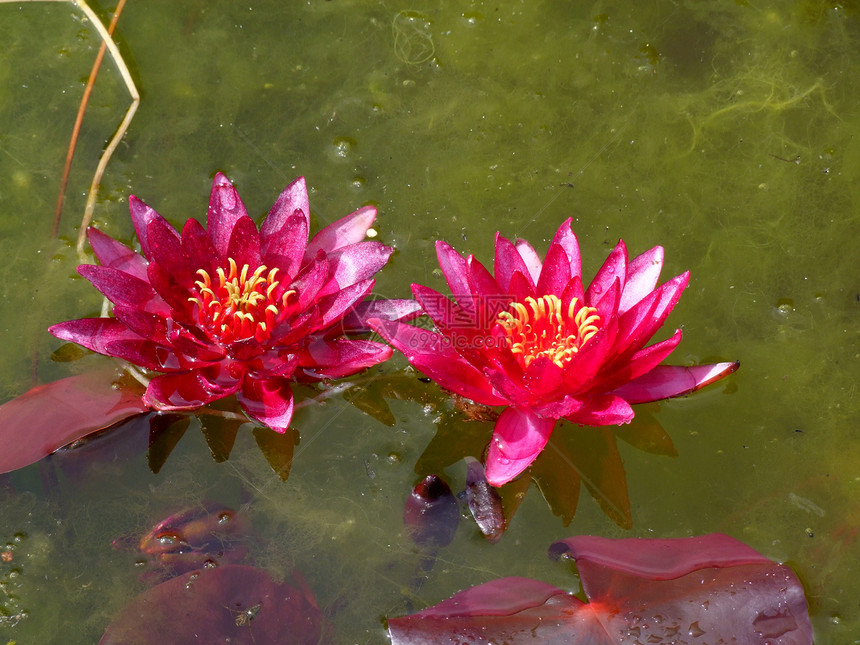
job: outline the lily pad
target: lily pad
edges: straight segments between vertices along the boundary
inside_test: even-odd
[[[574,558],[588,603],[561,589],[542,582],[521,578],[505,578],[473,587],[417,614],[388,620],[392,645],[445,645],[466,642],[485,642],[602,645],[648,642],[693,645],[724,642],[745,645],[812,645],[812,631],[802,586],[789,567],[771,561],[744,544],[720,533],[698,537],[674,539],[613,539],[589,536],[574,537],[552,544],[550,556]]]
[[[36,462],[64,446],[97,431],[107,428],[125,419],[148,411],[142,400],[139,392],[113,386],[118,377],[116,370],[110,369],[81,374],[36,387],[0,406],[0,473],[10,472]]]

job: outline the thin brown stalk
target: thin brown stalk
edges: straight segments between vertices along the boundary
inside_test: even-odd
[[[91,184],[77,241],[77,252],[81,261],[85,261],[83,249],[86,241],[86,231],[93,214],[98,188],[105,169],[114,151],[125,134],[139,105],[140,97],[130,72],[108,30],[99,19],[95,13],[84,0],[0,0],[0,4],[14,2],[19,3],[44,1],[55,2],[70,2],[79,8],[91,22],[95,29],[99,32],[103,45],[110,53],[131,97],[132,101],[120,125],[108,145],[103,152],[97,167]],[[112,31],[125,0],[120,0],[112,22],[111,31]],[[61,194],[66,191],[64,185]],[[55,231],[57,226],[55,221]]]
[[[78,111],[72,133],[63,171],[51,237],[56,238],[58,234],[62,211],[68,179],[77,141],[85,112],[102,62],[107,48],[105,41],[102,41],[87,82]],[[119,0],[113,16],[107,30],[108,35],[112,36],[126,0]]]

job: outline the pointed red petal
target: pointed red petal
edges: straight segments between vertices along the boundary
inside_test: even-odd
[[[238,193],[226,176],[219,172],[214,176],[207,216],[207,231],[219,256],[219,260],[223,262],[228,256],[228,246],[235,223],[242,217],[247,217],[248,213]]]
[[[95,228],[89,227],[87,231],[88,240],[95,256],[100,265],[121,271],[142,280],[146,280],[146,271],[147,261],[139,254]]]
[[[193,410],[234,393],[240,388],[241,380],[229,376],[219,367],[174,374],[159,375],[151,380],[144,396],[144,403],[157,410]]]
[[[163,219],[157,212],[141,200],[132,195],[129,198],[129,208],[131,217],[142,252],[147,259],[151,259],[149,243],[147,237],[148,226],[154,219]]]
[[[307,245],[310,224],[309,219],[309,201],[304,177],[299,177],[286,187],[278,197],[267,215],[260,228],[262,254],[265,258],[268,254],[285,255],[299,259],[303,256]],[[289,248],[289,252],[283,253],[283,248]]]
[[[299,365],[306,374],[315,378],[342,378],[356,373],[369,367],[385,361],[392,355],[392,349],[386,345],[376,342],[360,339],[353,340],[341,338],[331,340],[320,339],[312,342],[299,353]]]
[[[649,372],[630,382],[620,387],[616,388],[613,392],[630,403],[642,403],[685,395],[702,388],[736,371],[739,367],[739,361],[687,367],[658,365]]]
[[[308,244],[305,257],[310,258],[315,256],[318,250],[323,250],[328,253],[364,240],[366,234],[376,217],[376,209],[371,206],[365,206],[325,227],[314,236]]]
[[[530,243],[523,239],[518,239],[515,243],[516,248],[528,269],[528,273],[532,281],[532,285],[536,284],[541,273],[542,265],[540,258]]]
[[[627,249],[622,239],[609,255],[586,290],[585,301],[589,306],[594,306],[608,289],[618,280],[623,290],[627,274]]]
[[[141,340],[139,336],[117,320],[112,318],[87,318],[63,322],[50,327],[48,331],[56,337],[65,340],[76,343],[88,349],[101,354],[110,355],[105,346],[112,342],[122,340]]]
[[[485,376],[452,348],[449,341],[437,333],[400,322],[390,322],[374,318],[368,320],[368,325],[388,342],[405,355],[411,364],[443,387],[479,403],[487,405],[502,405],[508,402],[496,394]]]
[[[235,260],[240,271],[244,265],[248,265],[251,273],[261,265],[260,237],[256,225],[250,217],[244,216],[237,219],[230,234],[227,250],[227,257]]]
[[[559,228],[550,244],[550,248],[557,245],[563,248],[568,258],[571,276],[577,276],[581,277],[581,263],[580,250],[577,238],[571,228],[572,218],[568,218]]]
[[[293,395],[289,385],[289,380],[278,378],[262,378],[246,377],[241,388],[237,393],[237,399],[248,415],[275,431],[283,434],[288,428],[292,417],[294,405]]]
[[[343,288],[372,277],[385,265],[389,257],[393,253],[393,249],[378,242],[360,242],[346,246],[332,253],[327,254],[329,261],[333,267],[333,276],[339,287]]]
[[[619,313],[622,314],[640,301],[652,291],[656,285],[663,265],[664,251],[661,246],[657,246],[634,258],[629,264],[627,270],[627,278],[619,306]]]
[[[507,407],[502,413],[496,423],[490,444],[486,462],[486,479],[494,486],[500,486],[510,481],[526,469],[537,457],[545,446],[556,423],[556,419],[540,417],[528,408]]]
[[[510,294],[510,286],[511,280],[515,272],[519,272],[523,276],[530,275],[528,268],[513,243],[496,232],[495,243],[494,276],[502,291]]]

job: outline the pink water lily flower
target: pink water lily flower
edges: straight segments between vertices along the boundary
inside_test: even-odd
[[[281,433],[288,428],[293,412],[292,380],[309,381],[345,377],[389,358],[392,350],[384,344],[347,336],[368,331],[365,320],[369,315],[395,320],[407,316],[418,307],[409,301],[365,301],[373,286],[372,276],[384,265],[393,250],[376,241],[363,241],[377,213],[368,205],[322,229],[309,242],[309,202],[304,178],[297,179],[281,193],[258,230],[230,181],[220,172],[214,177],[205,229],[196,219],[188,219],[180,234],[154,210],[132,195],[129,208],[142,253],[136,252],[94,228],[88,230],[89,241],[100,265],[82,265],[78,271],[113,303],[113,317],[89,318],[56,324],[48,330],[57,337],[162,374],[152,377],[144,396],[144,403],[157,410],[190,410],[235,393],[247,415]]]
[[[626,423],[635,417],[631,405],[690,393],[738,369],[736,362],[688,367],[659,365],[681,341],[680,329],[667,339],[645,347],[675,305],[689,280],[688,271],[656,287],[663,262],[663,249],[658,246],[629,261],[624,241],[619,241],[587,289],[583,287],[579,245],[568,219],[557,231],[542,262],[531,245],[523,240],[511,241],[497,234],[495,240],[495,277],[471,255],[465,258],[443,241],[436,242],[438,261],[455,300],[424,286],[412,284],[413,295],[436,326],[436,332],[395,321],[369,319],[368,324],[406,356],[411,364],[447,389],[484,405],[506,406],[497,420],[487,456],[487,479],[498,487],[516,477],[538,457],[559,419],[590,427]]]

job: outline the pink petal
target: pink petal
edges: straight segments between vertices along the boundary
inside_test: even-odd
[[[530,275],[528,268],[513,243],[496,232],[495,243],[494,274],[496,280],[502,291],[509,293],[511,280],[515,272],[520,272],[523,276]]]
[[[103,266],[115,269],[142,280],[146,280],[146,270],[147,262],[141,255],[95,228],[89,227],[87,231],[88,240],[95,256],[99,263]]]
[[[516,270],[511,277],[510,283],[508,287],[508,293],[512,298],[513,301],[522,302],[528,297],[536,297],[535,286],[529,273],[522,273]]]
[[[474,332],[476,326],[476,322],[470,312],[449,298],[430,288],[414,283],[411,288],[416,299],[425,313],[433,322],[437,328],[444,336],[453,330],[468,330]]]
[[[629,358],[612,365],[605,373],[601,373],[600,378],[605,380],[605,382],[615,384],[628,382],[635,379],[648,372],[668,357],[681,341],[682,334],[680,330],[676,330],[672,337],[659,342],[637,352]]]
[[[56,337],[60,339],[76,343],[95,352],[106,355],[110,355],[106,348],[109,343],[121,340],[138,340],[142,338],[114,318],[86,318],[60,323],[52,326],[47,330]]]
[[[473,311],[472,295],[468,284],[466,259],[445,242],[438,240],[436,244],[437,257],[441,269],[452,295],[465,310]]]
[[[201,224],[195,218],[189,218],[183,227],[181,238],[181,245],[188,262],[188,266],[195,271],[193,278],[197,281],[200,277],[196,270],[205,270],[210,277],[214,277],[217,269],[220,265],[219,257],[208,234]]]
[[[366,234],[376,217],[376,209],[371,206],[365,206],[331,224],[320,231],[309,241],[304,258],[313,258],[318,250],[329,252],[337,250],[341,248],[364,240]]]
[[[260,237],[255,223],[250,217],[244,216],[238,218],[234,223],[227,247],[227,258],[232,258],[236,261],[240,273],[244,265],[248,265],[250,274],[254,272],[261,264]]]
[[[510,481],[522,472],[535,460],[546,444],[556,423],[556,419],[540,417],[529,409],[508,407],[502,413],[497,421],[489,447],[486,463],[486,473],[488,482],[494,486],[500,486]]]
[[[608,325],[603,327],[590,339],[582,347],[565,366],[564,371],[566,391],[574,394],[582,392],[587,389],[589,384],[604,364],[608,354],[612,348],[612,344],[614,321],[610,320]]]
[[[167,372],[185,371],[191,367],[192,361],[186,361],[170,348],[158,344],[150,340],[139,338],[135,339],[125,339],[106,343],[105,349],[107,354],[152,371]]]
[[[622,288],[626,281],[627,269],[627,250],[622,239],[609,255],[586,290],[585,303],[592,307],[618,279]]]
[[[230,376],[225,369],[219,367],[174,374],[159,375],[152,379],[143,398],[145,404],[157,410],[193,410],[234,393],[239,389],[242,380]]]
[[[342,323],[342,332],[347,333],[361,333],[371,331],[366,321],[370,318],[378,318],[390,321],[400,321],[411,320],[421,314],[421,306],[413,299],[378,299],[376,300],[366,300],[356,305],[351,312],[344,317]]]
[[[228,256],[228,247],[234,226],[238,219],[249,215],[238,193],[226,176],[219,172],[214,176],[207,216],[207,230],[221,261],[225,261]]]
[[[649,372],[630,382],[614,390],[613,393],[623,398],[630,403],[642,403],[685,395],[702,388],[736,371],[739,367],[739,361],[687,367],[658,365]]]
[[[147,270],[149,282],[167,306],[167,311],[150,306],[145,310],[152,310],[165,315],[170,315],[179,322],[189,324],[196,324],[196,319],[193,318],[192,314],[197,305],[193,304],[189,299],[191,295],[189,288],[178,283],[173,275],[159,263],[151,262]],[[152,302],[157,305],[157,300]]]
[[[374,280],[365,280],[318,299],[316,303],[322,316],[321,326],[326,327],[339,320],[359,302],[371,292],[374,284]]]
[[[541,356],[532,361],[524,371],[523,383],[528,390],[533,393],[536,397],[553,392],[563,384],[563,368],[558,366],[546,356]]]
[[[343,288],[372,277],[385,265],[393,249],[378,242],[362,242],[346,246],[327,255],[334,268],[333,276],[338,285]]]
[[[163,219],[157,212],[141,200],[132,195],[129,198],[129,208],[131,217],[142,252],[147,259],[151,259],[149,244],[147,238],[147,232],[150,223],[157,219]]]
[[[507,401],[496,394],[485,376],[452,348],[449,341],[439,334],[404,323],[384,321],[377,318],[367,320],[369,326],[405,356],[413,366],[423,372],[443,387],[479,403],[487,405],[506,405]]]
[[[619,305],[619,313],[622,314],[649,294],[656,286],[663,265],[664,251],[661,246],[657,246],[631,260],[627,269],[627,279],[622,294],[621,301]]]
[[[689,272],[686,272],[668,281],[652,292],[618,318],[619,333],[615,344],[616,355],[629,354],[638,350],[644,346],[662,325],[680,298],[689,281]]]
[[[458,302],[466,309],[472,308],[475,312],[477,326],[486,329],[492,326],[500,312],[507,309],[511,299],[499,286],[492,274],[476,259],[470,255],[467,259],[467,278],[469,286],[471,305],[463,304],[467,297],[458,298]]]
[[[628,401],[620,396],[613,394],[593,396],[585,399],[583,407],[579,410],[564,417],[576,424],[596,427],[628,423],[634,418],[635,414]]]
[[[569,307],[570,304],[575,298],[581,305],[584,301],[584,290],[580,277],[574,276],[565,287],[560,296],[563,310]]]
[[[160,313],[166,313],[170,310],[150,284],[132,275],[110,267],[91,265],[80,265],[78,269],[79,274],[88,280],[105,296],[113,303]]]
[[[277,232],[266,237],[261,230],[261,255],[264,264],[269,267],[278,266],[290,276],[294,276],[299,270],[303,262],[308,240],[309,224],[307,215],[301,211],[296,211],[293,215],[289,216],[284,224]],[[266,223],[264,221],[263,230]]]
[[[354,340],[339,338],[334,340],[320,339],[309,344],[299,355],[299,366],[303,368],[304,373],[314,378],[342,378],[356,373],[362,370],[385,361],[392,356],[392,349],[386,345],[368,340]]]
[[[533,285],[537,283],[542,269],[542,263],[538,255],[530,243],[522,239],[518,239],[515,243],[516,248],[523,260],[526,266]]]
[[[155,342],[161,345],[167,345],[172,347],[178,352],[194,359],[206,362],[214,362],[224,358],[224,350],[219,346],[195,336],[182,326],[176,324],[171,318],[123,306],[115,306],[112,311],[116,319],[141,337]]]
[[[285,256],[300,259],[304,254],[307,244],[310,225],[309,218],[310,210],[305,178],[299,177],[286,187],[278,197],[267,215],[260,228],[262,254],[264,258],[271,254]]]
[[[198,277],[196,273],[197,267],[192,267],[183,249],[180,236],[165,220],[158,218],[149,223],[147,230],[147,235],[150,251],[150,262],[159,264],[172,277],[173,281],[185,288],[190,288]]]
[[[550,244],[550,249],[557,245],[562,247],[569,260],[570,272],[571,276],[577,276],[581,277],[581,261],[579,244],[575,234],[572,231],[571,226],[572,218],[568,218],[559,228]]]
[[[298,292],[298,303],[297,308],[301,311],[313,304],[320,290],[324,285],[329,274],[329,265],[324,255],[303,266],[301,272],[289,286]]]
[[[294,404],[293,395],[287,379],[275,378],[270,379],[262,378],[246,377],[237,393],[237,398],[240,404],[249,416],[279,433],[283,434],[288,428],[292,417]]]
[[[587,395],[579,397],[566,394],[563,396],[553,401],[541,403],[533,406],[533,410],[538,414],[543,417],[558,419],[567,418],[588,407],[588,402],[589,398],[594,398]]]
[[[559,245],[552,245],[549,249],[536,288],[536,293],[540,296],[548,294],[560,296],[569,282],[575,276],[571,274],[570,261],[563,247]]]

